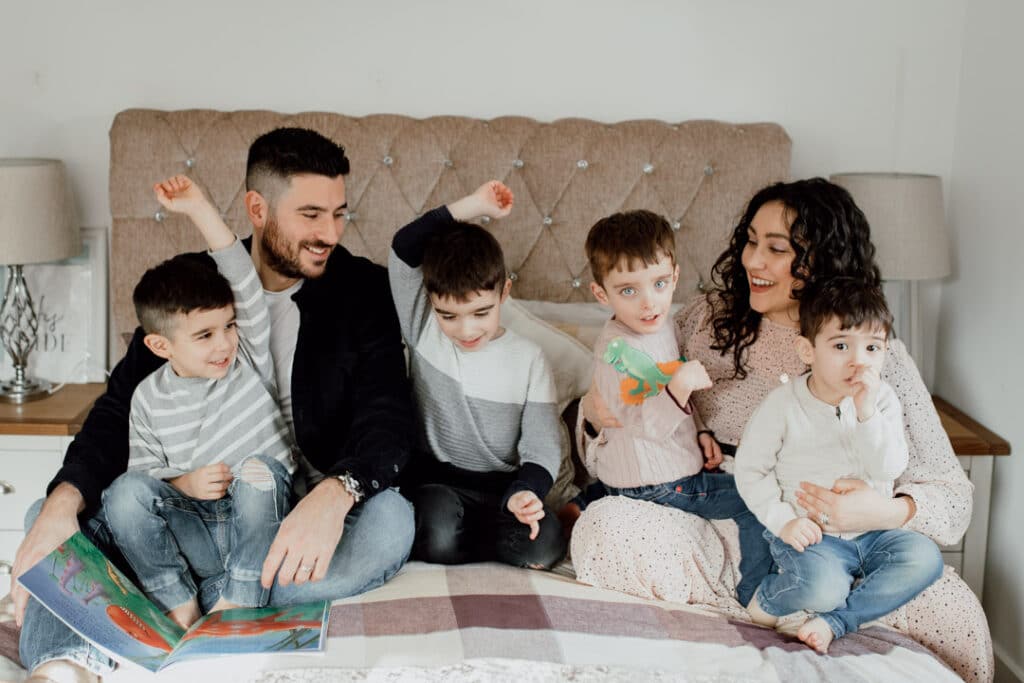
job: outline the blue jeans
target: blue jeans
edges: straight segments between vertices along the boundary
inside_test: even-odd
[[[943,563],[939,549],[934,542],[919,533],[898,529],[863,533],[850,541],[825,534],[821,543],[807,547],[802,554],[768,531],[764,532],[777,566],[777,572],[766,576],[758,591],[758,604],[766,612],[776,617],[802,610],[814,612],[827,622],[836,638],[857,630],[862,623],[881,617],[907,603],[942,575]]]
[[[631,488],[606,487],[609,493],[661,504],[694,514],[705,519],[733,519],[738,526],[741,557],[739,566],[741,579],[736,588],[737,598],[742,605],[746,606],[764,577],[771,571],[772,559],[764,536],[765,528],[749,510],[736,489],[733,475],[719,472],[702,472],[668,483]]]
[[[227,601],[244,607],[264,607],[271,592],[260,585],[262,566],[280,524],[290,509],[291,477],[281,462],[258,454],[234,467],[235,475],[224,498],[216,500],[198,500],[187,496],[167,482],[138,471],[125,472],[103,492],[102,499],[108,526],[117,545],[133,570],[147,596],[165,612],[195,599],[199,592],[196,584],[224,576],[219,595]],[[255,475],[245,473],[254,469],[264,475],[257,481]]]
[[[354,508],[346,516],[343,533],[324,579],[299,585],[278,586],[276,581],[270,592],[270,604],[281,606],[319,600],[332,600],[361,593],[379,586],[396,574],[408,558],[414,535],[414,518],[411,504],[395,490],[386,490]],[[100,674],[112,671],[115,663],[74,633],[36,600],[29,599],[19,645],[21,664],[30,671],[46,661],[57,659],[72,660]],[[80,520],[83,532],[122,570],[131,569],[121,562],[102,509],[94,517]],[[227,578],[223,572],[220,576],[203,581],[199,587],[201,606],[211,606]],[[42,504],[41,499],[31,507],[26,517],[26,530],[34,523]]]

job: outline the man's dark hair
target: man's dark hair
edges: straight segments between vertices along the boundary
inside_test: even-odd
[[[801,295],[799,313],[801,335],[813,343],[820,330],[833,318],[838,318],[842,330],[865,326],[883,329],[888,339],[893,325],[893,319],[881,287],[858,278],[838,277],[823,282]]]
[[[448,229],[440,232],[431,238],[425,249],[421,268],[426,291],[442,298],[452,298],[463,303],[474,293],[479,291],[500,290],[506,279],[506,269],[502,250],[497,240],[487,231],[480,226],[463,222],[454,222]]]
[[[212,310],[234,305],[234,296],[229,284],[213,264],[197,259],[195,255],[182,254],[170,259],[146,271],[133,291],[133,301],[140,324],[147,334],[157,334],[170,337],[177,317],[198,310]]]
[[[269,201],[273,202],[283,188],[289,183],[292,176],[303,174],[320,175],[332,178],[349,174],[350,166],[344,147],[312,130],[301,128],[279,128],[262,135],[253,142],[249,149],[246,170],[246,189],[259,192]]]
[[[644,267],[655,265],[662,256],[668,256],[675,265],[675,236],[670,224],[661,216],[645,209],[626,212],[616,213],[601,219],[589,230],[585,245],[585,252],[589,262],[594,280],[601,286],[609,272],[624,262],[627,269],[633,271],[642,263]]]

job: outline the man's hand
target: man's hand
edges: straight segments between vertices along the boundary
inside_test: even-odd
[[[65,482],[58,485],[46,499],[40,513],[17,550],[12,569],[11,594],[15,608],[15,617],[18,627],[22,626],[29,593],[19,584],[17,579],[80,529],[77,516],[85,507],[81,493],[71,484]]]
[[[880,375],[876,368],[868,366],[863,366],[858,369],[853,378],[854,386],[854,392],[853,397],[859,422],[864,422],[871,418],[875,412],[876,401],[881,382]]]
[[[683,363],[676,371],[669,382],[668,388],[673,398],[681,405],[685,405],[693,391],[710,388],[713,384],[706,370],[700,361],[693,360]]]
[[[286,586],[292,583],[303,584],[308,581],[317,581],[324,578],[343,532],[345,519],[354,504],[352,497],[337,478],[329,477],[320,483],[300,501],[283,521],[271,546],[262,568],[261,583],[264,588],[271,588],[276,574],[279,586]]]
[[[723,463],[723,455],[720,446],[714,437],[709,432],[703,432],[698,434],[698,442],[702,450],[705,461],[704,468],[711,471]]]
[[[222,498],[233,480],[233,476],[228,466],[221,462],[201,467],[193,471],[167,481],[169,483],[190,498],[202,500],[216,500]]]
[[[512,191],[500,181],[492,180],[482,185],[473,193],[453,203],[448,206],[449,211],[456,220],[465,221],[481,216],[486,216],[493,219],[498,219],[508,216],[512,209],[514,197]]]
[[[529,537],[531,541],[536,539],[539,533],[539,520],[545,516],[542,502],[533,491],[523,490],[512,495],[508,500],[507,508],[516,518],[519,522],[530,527],[530,533]]]
[[[823,535],[821,527],[809,518],[803,517],[798,517],[787,523],[780,531],[779,538],[788,544],[799,552],[803,552],[808,547],[822,541]]]

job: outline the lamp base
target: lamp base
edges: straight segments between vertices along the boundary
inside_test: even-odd
[[[19,404],[42,399],[50,395],[53,385],[49,382],[43,380],[27,379],[21,383],[16,380],[0,383],[0,403],[12,403]]]

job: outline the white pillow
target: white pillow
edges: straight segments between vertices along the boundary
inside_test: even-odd
[[[534,315],[517,300],[509,297],[502,306],[502,324],[520,335],[537,343],[542,349],[554,373],[560,412],[570,401],[583,395],[589,387],[592,379],[592,351],[576,339]]]

